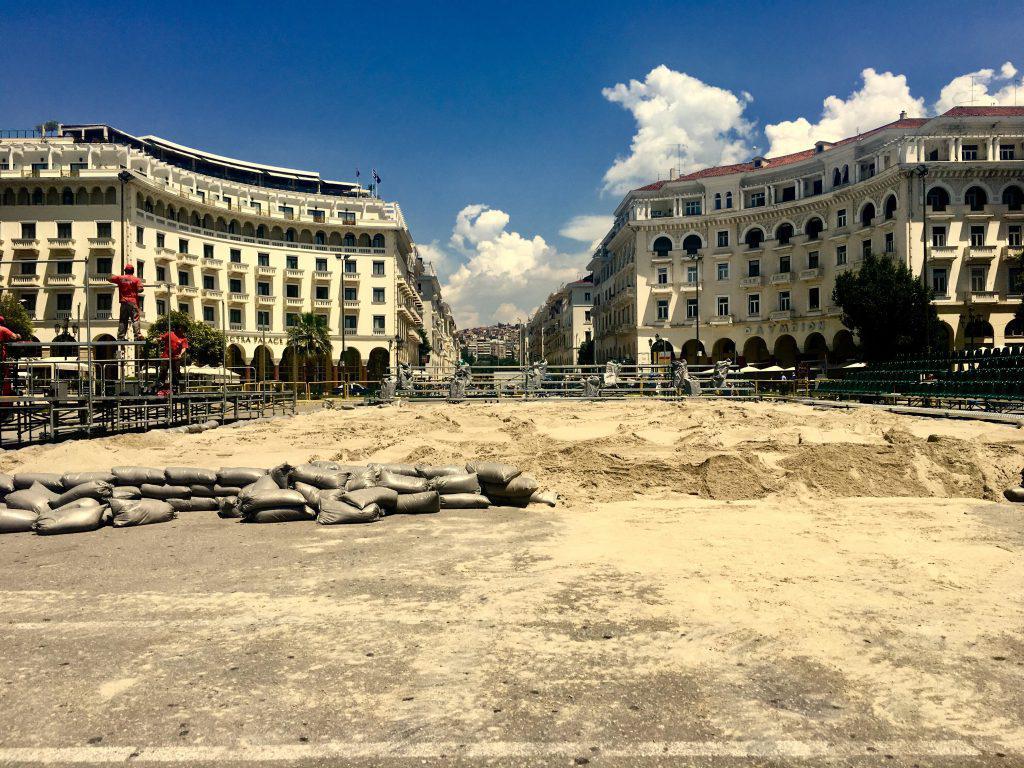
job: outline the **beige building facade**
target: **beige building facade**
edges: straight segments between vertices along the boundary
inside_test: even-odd
[[[580,345],[593,339],[592,315],[594,286],[592,276],[588,276],[567,284],[551,294],[532,316],[527,326],[527,334],[530,341],[529,358],[531,362],[545,359],[550,365],[563,366],[577,365]]]
[[[398,204],[378,199],[356,184],[324,180],[317,173],[244,162],[189,148],[153,136],[135,137],[105,125],[62,126],[55,136],[0,137],[0,276],[4,289],[14,292],[34,317],[39,341],[50,341],[63,324],[77,325],[80,340],[89,324],[94,342],[114,338],[117,328],[118,300],[106,277],[131,262],[146,285],[143,326],[172,308],[225,331],[229,365],[249,379],[290,377],[287,331],[299,314],[311,312],[326,318],[332,342],[331,357],[318,362],[317,378],[337,381],[346,370],[350,380],[379,379],[390,365],[402,362],[418,364],[421,334],[430,337],[424,323],[426,305],[417,288],[423,267]],[[432,284],[431,309],[444,307],[439,287]],[[429,317],[451,335],[450,321]],[[442,358],[450,353],[441,337]]]
[[[819,142],[804,152],[679,175],[629,192],[616,209],[614,224],[587,266],[594,273],[596,361],[616,359],[647,363],[660,350],[696,361],[698,348],[712,360],[741,357],[748,362],[776,361],[789,366],[798,360],[846,360],[854,354],[854,340],[830,299],[837,274],[856,268],[868,250],[900,261],[932,286],[947,348],[1024,342],[1024,330],[1012,322],[1024,292],[1022,232],[1024,225],[1024,107],[959,107],[932,119],[905,118],[840,142]]]

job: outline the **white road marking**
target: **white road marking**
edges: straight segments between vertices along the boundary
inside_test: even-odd
[[[297,760],[338,758],[359,759],[420,759],[458,756],[464,758],[512,758],[571,757],[597,754],[603,757],[624,758],[664,757],[793,759],[824,758],[837,759],[891,755],[906,758],[965,757],[981,756],[983,751],[961,740],[945,740],[870,742],[787,741],[691,741],[645,742],[608,746],[587,742],[485,742],[461,744],[457,742],[328,742],[320,744],[284,744],[217,746],[157,746],[153,747],[109,746],[50,748],[0,748],[0,764],[18,763],[44,765],[105,764],[129,761],[133,764],[162,763],[292,762]],[[1000,750],[1009,755],[1012,750]]]

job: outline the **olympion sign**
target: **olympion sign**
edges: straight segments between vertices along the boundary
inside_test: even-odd
[[[802,320],[800,321],[784,321],[768,322],[767,327],[763,324],[752,327],[748,325],[744,330],[745,334],[750,335],[763,335],[769,332],[782,333],[821,331],[825,330],[825,320]]]

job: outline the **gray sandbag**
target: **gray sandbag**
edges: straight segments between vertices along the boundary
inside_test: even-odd
[[[466,467],[462,465],[430,466],[431,465],[417,465],[416,469],[419,476],[429,479],[433,479],[439,477],[453,475],[461,475],[466,474]]]
[[[261,510],[296,506],[301,507],[306,506],[306,501],[301,493],[293,489],[261,490],[251,491],[245,488],[238,498],[238,506],[244,517]]]
[[[110,472],[101,470],[97,471],[71,472],[63,474],[61,478],[64,489],[70,489],[79,485],[95,481],[102,481],[113,485],[115,481],[114,475]]]
[[[167,467],[164,471],[165,482],[169,485],[189,486],[195,484],[213,486],[217,481],[217,472],[208,469],[189,467]]]
[[[190,424],[183,427],[184,431],[189,434],[198,434],[206,430],[202,424],[194,423],[195,424]]]
[[[1004,497],[1009,501],[1017,503],[1024,502],[1024,487],[1014,487],[1004,490]]]
[[[201,425],[204,431],[207,430],[216,428],[220,425],[220,421],[215,419],[211,419],[202,423]]]
[[[286,462],[284,462],[271,469],[269,474],[280,489],[287,489],[290,485],[290,476],[294,467]]]
[[[58,495],[39,483],[35,483],[29,488],[12,492],[6,495],[5,503],[9,508],[30,510],[40,515],[51,509],[50,504]]]
[[[411,494],[422,493],[429,490],[428,480],[415,476],[396,474],[386,470],[381,470],[377,483],[377,485],[395,490],[400,494]]]
[[[456,509],[485,508],[490,507],[490,500],[481,494],[469,493],[458,493],[454,494],[446,494],[440,495],[440,506],[443,510],[447,508]]]
[[[440,495],[435,491],[427,491],[422,493],[402,494],[398,495],[395,511],[396,514],[419,514],[436,513],[440,511]]]
[[[14,483],[14,479],[11,475],[4,473],[0,473],[0,495],[5,495],[16,490]]]
[[[86,498],[78,500],[67,505],[41,514],[35,523],[34,530],[39,535],[51,535],[95,531],[103,525],[105,514],[109,508],[95,499]]]
[[[124,499],[110,499],[110,508],[113,515],[112,526],[118,528],[167,522],[176,518],[177,513],[168,502],[155,499],[128,500]]]
[[[176,498],[170,498],[165,501],[176,512],[190,512],[213,511],[219,511],[220,506],[219,499],[212,497],[193,497],[188,499]]]
[[[378,471],[373,468],[364,468],[362,472],[351,476],[346,484],[346,490],[350,492],[376,486],[378,485]]]
[[[498,485],[505,485],[521,474],[521,470],[516,466],[504,463],[483,461],[466,464],[466,472],[477,474],[481,483],[488,483]]]
[[[0,507],[0,534],[26,532],[30,532],[38,518],[38,514],[34,510],[22,509],[16,509],[5,507]]]
[[[275,491],[280,489],[275,480],[269,475],[264,475],[242,488],[238,495],[246,491],[252,492],[261,491]]]
[[[37,483],[58,494],[63,492],[64,488],[61,475],[56,473],[38,472],[22,472],[14,474],[13,479],[15,490],[21,490],[30,488]]]
[[[314,520],[316,516],[312,509],[304,505],[287,507],[260,509],[251,514],[244,517],[242,522],[251,523],[266,523],[308,521]]]
[[[82,498],[94,498],[98,500],[108,499],[112,495],[113,487],[110,483],[102,480],[92,480],[74,486],[50,502],[50,506],[55,509]]]
[[[405,463],[384,463],[374,465],[379,467],[380,471],[386,471],[394,474],[418,477],[419,473],[415,465]]]
[[[491,498],[512,499],[528,499],[539,489],[539,482],[530,475],[520,475],[505,484],[495,484],[486,482],[482,483],[483,493]]]
[[[365,523],[373,522],[383,517],[383,512],[377,504],[370,504],[360,507],[349,504],[340,499],[324,499],[321,504],[319,513],[317,517],[317,522],[322,525]]]
[[[165,500],[173,498],[180,499],[187,499],[191,498],[191,491],[188,486],[176,485],[156,485],[147,483],[140,486],[140,490],[142,498],[159,499]]]
[[[474,473],[455,475],[447,475],[434,478],[429,481],[429,487],[441,494],[481,494],[481,488],[478,476]]]
[[[308,464],[319,468],[334,471],[345,471],[343,465],[335,461],[327,460],[311,460]]]
[[[545,504],[551,507],[555,507],[557,503],[557,497],[555,493],[550,491],[545,491],[537,490],[529,497],[529,503]]]
[[[316,508],[319,506],[321,489],[307,483],[297,481],[294,485],[294,490],[298,491],[305,499],[307,505]]]
[[[336,470],[318,467],[311,464],[295,466],[289,474],[290,484],[303,483],[322,489],[335,488],[344,488],[349,478],[349,473]]]
[[[218,484],[213,487],[213,495],[219,498],[223,497],[236,496],[242,491],[242,487],[236,486],[226,486]]]
[[[241,511],[238,509],[236,497],[221,497],[217,499],[219,507],[217,511],[219,517],[227,519],[242,517]]]
[[[189,486],[192,498],[214,498],[216,495],[215,490],[215,486],[202,484],[193,484]]]
[[[375,504],[383,510],[394,510],[397,504],[399,493],[393,489],[379,486],[352,491],[347,491],[341,496],[341,500],[351,505],[361,509],[371,504]]]
[[[130,466],[118,466],[110,468],[115,480],[115,484],[140,487],[144,484],[162,485],[166,483],[163,469],[150,467]]]
[[[140,488],[133,486],[117,486],[112,489],[111,498],[126,499],[139,499],[142,497]]]
[[[225,487],[243,487],[258,480],[260,477],[269,474],[267,469],[248,467],[221,467],[217,472],[216,483]]]

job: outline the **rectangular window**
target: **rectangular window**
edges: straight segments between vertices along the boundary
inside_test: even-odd
[[[112,238],[112,226],[110,222],[97,222],[97,238]]]
[[[229,259],[231,263],[241,263],[241,253],[240,249],[232,248],[229,252]]]
[[[181,253],[185,254],[189,253],[189,241],[183,238],[179,238],[178,245],[178,253]]]
[[[144,227],[138,226],[136,228],[136,243],[140,246],[144,246],[144,235],[145,231]]]
[[[932,226],[932,232],[931,245],[934,247],[942,247],[946,245],[946,226]]]
[[[780,291],[778,295],[778,300],[779,310],[787,311],[791,309],[791,295],[789,291]]]
[[[271,324],[269,311],[262,310],[258,310],[256,314],[257,316],[257,326],[261,329],[269,329]]]
[[[759,317],[760,313],[760,294],[748,294],[748,317]]]
[[[145,261],[139,260],[136,264],[136,276],[141,279],[143,279],[145,275]]]
[[[57,222],[57,239],[72,239],[72,224],[69,222]]]
[[[261,281],[257,283],[257,290],[256,292],[258,296],[271,296],[270,283]]]
[[[686,282],[690,284],[694,284],[698,281],[697,270],[697,265],[686,265]]]
[[[19,261],[20,271],[18,272],[22,275],[35,275],[36,273],[37,262],[34,260]]]
[[[357,273],[357,262],[353,259],[344,259],[344,272],[348,273],[353,274]]]
[[[656,308],[657,316],[657,320],[662,321],[668,320],[669,314],[669,304],[668,300],[658,300]]]
[[[258,266],[266,267],[270,265],[270,257],[268,253],[258,253],[257,258],[257,262]]]
[[[836,215],[837,228],[841,228],[847,226],[847,213],[846,209],[840,209]]]
[[[357,288],[353,287],[346,286],[344,290],[344,301],[357,301]]]
[[[765,192],[754,192],[750,194],[749,201],[749,207],[763,207],[765,204]]]
[[[933,267],[931,270],[932,284],[932,291],[938,296],[946,296],[948,288],[948,273],[946,267]]]
[[[385,288],[373,288],[372,295],[372,299],[373,303],[378,304],[385,303]]]
[[[258,212],[262,212],[262,203],[259,201],[250,201],[249,204],[251,208]]]
[[[1015,160],[1015,147],[1011,144],[1005,144],[1000,146],[999,151],[999,160]]]
[[[970,228],[970,245],[973,247],[980,247],[985,245],[985,225],[972,225]]]
[[[1009,225],[1008,230],[1008,245],[1012,247],[1020,247],[1024,242],[1022,239],[1022,225]]]
[[[327,259],[323,258],[316,258],[315,265],[316,271],[323,272],[327,271]]]
[[[787,186],[781,190],[781,202],[785,202],[794,201],[796,198],[796,186]]]
[[[96,260],[96,274],[103,275],[112,274],[113,270],[113,261],[111,257],[103,257]]]
[[[748,261],[748,277],[759,277],[761,273],[760,272],[760,263],[759,259],[752,259]]]
[[[242,316],[242,310],[239,308],[229,308],[229,322],[233,325],[239,325],[243,323]]]
[[[295,255],[286,255],[286,268],[291,269],[298,269],[298,257]]]
[[[372,266],[372,272],[373,276],[385,276],[385,263],[382,261],[373,261]]]
[[[657,285],[664,285],[668,284],[668,272],[667,268],[663,267],[659,267],[657,271]]]
[[[329,290],[328,286],[320,285],[315,286],[315,298],[318,300],[325,300],[329,299]]]
[[[166,315],[166,302],[163,300],[156,300],[156,312],[158,316]]]
[[[820,287],[811,287],[808,291],[808,308],[812,310],[820,309]]]
[[[977,266],[971,267],[970,274],[970,288],[972,292],[981,292],[985,290],[986,276],[986,267]]]
[[[819,267],[819,251],[809,251],[807,257],[807,264],[809,269],[815,269]]]
[[[109,311],[112,309],[113,301],[113,293],[104,292],[97,295],[97,305],[96,309],[99,311]]]
[[[213,275],[206,275],[204,274],[202,278],[203,280],[203,288],[207,290],[215,290],[215,279]]]
[[[214,246],[211,244],[207,244],[203,243],[203,254],[204,258],[209,259],[214,258]]]
[[[27,292],[20,295],[20,302],[25,308],[30,317],[34,317],[37,304],[37,292]]]
[[[962,145],[961,155],[961,159],[965,161],[974,161],[978,159],[978,145],[966,145]]]
[[[866,239],[862,241],[862,257],[867,257],[872,251],[872,244],[870,239]]]
[[[165,233],[156,233],[156,247],[161,248],[165,247]]]
[[[73,263],[69,260],[58,260],[57,265],[56,274],[61,275],[71,275],[73,272]]]
[[[56,309],[59,311],[69,312],[72,308],[72,298],[73,294],[69,293],[59,293],[57,296],[57,302]]]
[[[685,202],[685,216],[701,215],[701,200],[689,200]]]
[[[1024,294],[1024,268],[1016,267],[1012,267],[1008,269],[1008,275],[1007,290],[1009,295],[1018,297]]]
[[[791,259],[789,255],[780,256],[779,263],[779,271],[783,273],[790,272],[791,270]]]
[[[298,317],[297,313],[286,313],[285,318],[285,323],[286,327],[292,327],[296,325]]]
[[[717,312],[718,316],[725,316],[729,315],[729,298],[726,296],[719,296],[717,299]]]
[[[21,225],[21,238],[31,240],[36,239],[36,224],[33,222],[23,222]]]
[[[214,307],[204,305],[202,309],[203,311],[203,318],[204,322],[211,323],[215,322],[215,314]]]
[[[690,320],[697,318],[698,302],[696,298],[686,298],[686,318]]]
[[[300,298],[300,285],[293,283],[286,283],[285,288],[285,296],[288,298]]]
[[[189,286],[189,272],[182,270],[178,270],[178,284],[181,286]]]
[[[721,248],[728,247],[729,245],[729,231],[725,230],[717,231],[717,246]]]
[[[231,278],[229,281],[229,291],[233,293],[242,293],[243,289],[242,280],[238,278]]]
[[[717,279],[720,281],[725,281],[729,279],[729,262],[720,262],[716,265]]]
[[[279,205],[279,212],[287,216],[294,216],[294,208],[291,206]]]
[[[373,326],[373,330],[376,332],[383,332],[385,329],[385,316],[378,315],[374,315],[372,320]]]
[[[156,266],[156,278],[157,282],[164,283],[167,281],[166,268],[162,266]],[[110,272],[111,270],[109,269],[105,272]]]
[[[812,181],[811,195],[821,195],[823,191],[823,180],[819,178]]]
[[[885,234],[884,249],[886,254],[895,254],[894,237],[894,233],[890,232]]]
[[[353,332],[357,330],[357,320],[356,316],[352,315],[346,315],[344,319],[344,326],[347,331],[353,331]],[[380,326],[381,330],[383,330],[383,325]]]

